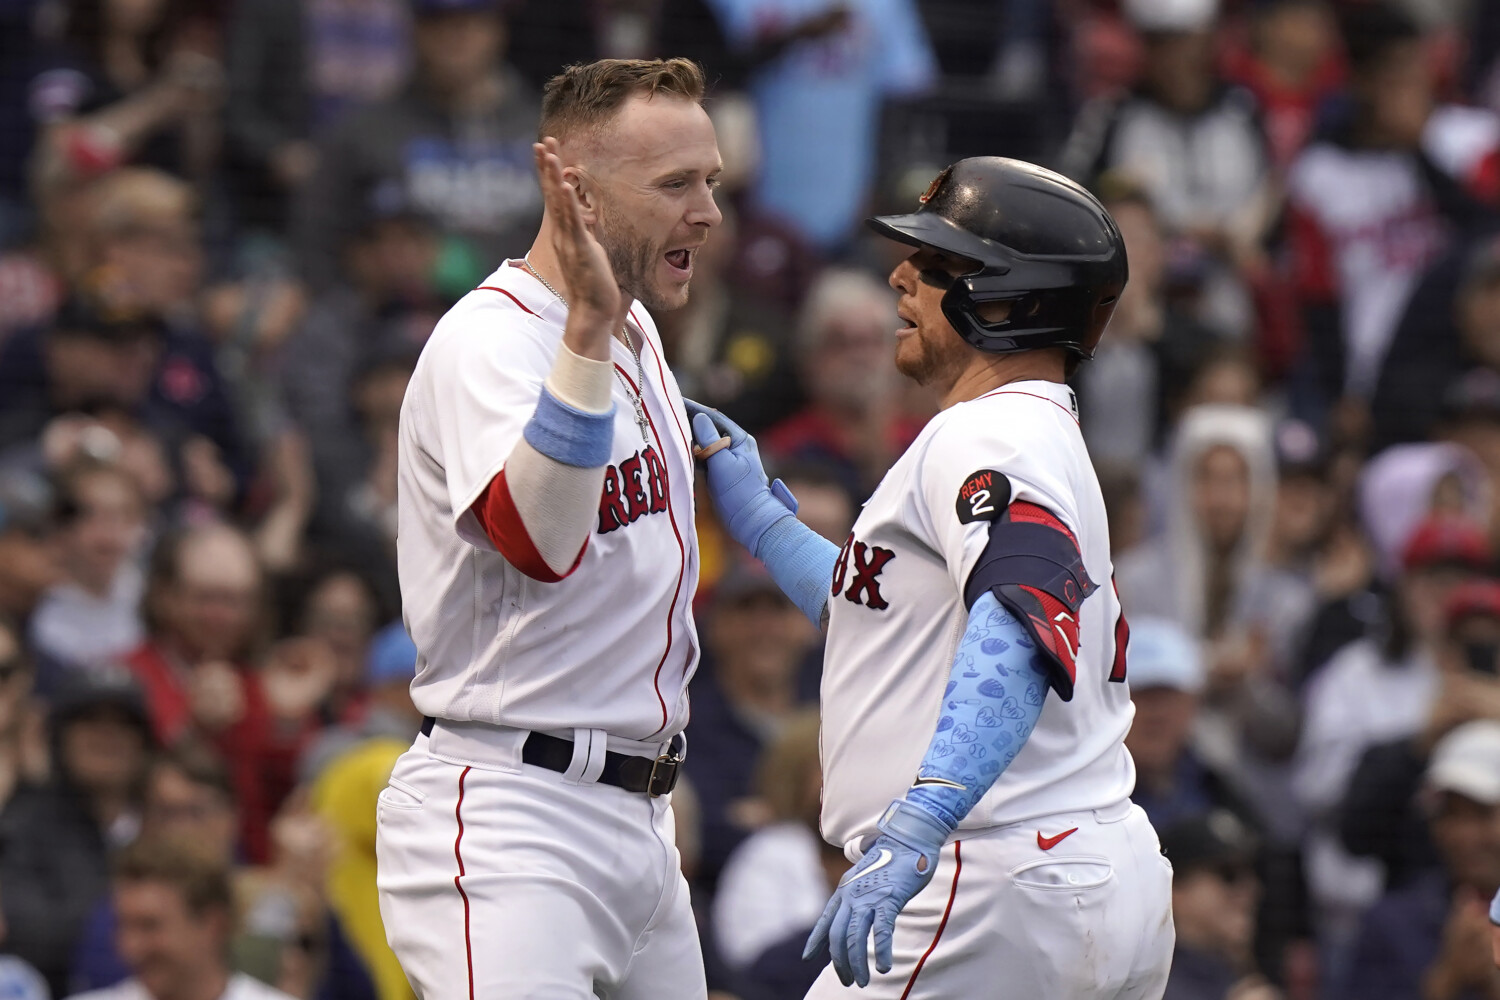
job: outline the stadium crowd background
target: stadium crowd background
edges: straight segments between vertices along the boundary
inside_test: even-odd
[[[683,391],[745,423],[801,500],[803,519],[841,543],[861,502],[935,406],[892,368],[891,248],[861,234],[863,214],[911,204],[942,165],[966,154],[1008,154],[1056,166],[1098,191],[1125,233],[1133,275],[1096,360],[1078,376],[1084,429],[1109,502],[1117,584],[1129,618],[1137,793],[1175,862],[1179,946],[1170,1000],[1494,1000],[1485,904],[1500,882],[1500,2],[1467,0],[510,0],[0,0],[0,953],[0,997],[64,997],[136,977],[153,1000],[200,1000],[230,966],[298,998],[398,1000],[411,994],[384,942],[374,892],[375,798],[419,723],[406,692],[416,655],[401,626],[393,560],[396,417],[413,360],[444,308],[529,244],[542,205],[530,161],[541,84],[564,63],[606,56],[690,55],[706,65],[725,164],[724,224],[699,259],[690,307],[657,319]],[[797,953],[844,861],[816,837],[818,636],[764,575],[740,561],[699,505],[704,573],[687,779],[676,798],[683,861],[696,893],[715,1000],[798,999],[818,969]]]

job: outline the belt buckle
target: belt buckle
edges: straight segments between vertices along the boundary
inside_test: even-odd
[[[681,764],[685,758],[679,738],[674,737],[667,749],[653,761],[648,781],[647,795],[653,798],[663,796],[673,791],[677,782]]]

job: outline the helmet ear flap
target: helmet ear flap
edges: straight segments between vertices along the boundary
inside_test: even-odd
[[[1092,358],[1105,329],[1119,301],[1119,294],[1103,296],[1092,309],[1085,339],[1078,350],[1078,354],[1085,359]]]

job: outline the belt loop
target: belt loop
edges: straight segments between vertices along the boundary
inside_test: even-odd
[[[573,755],[568,768],[563,775],[565,781],[575,784],[593,783],[597,781],[603,770],[606,760],[607,734],[603,729],[576,728],[573,732]]]

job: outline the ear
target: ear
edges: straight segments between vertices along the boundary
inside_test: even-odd
[[[590,227],[597,223],[601,194],[597,183],[586,170],[575,164],[563,168],[563,181],[576,191],[581,202],[583,222]]]

